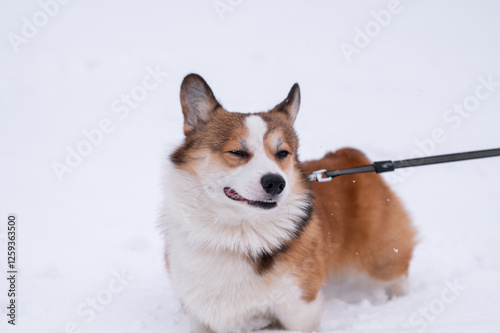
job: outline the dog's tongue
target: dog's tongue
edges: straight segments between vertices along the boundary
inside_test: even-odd
[[[228,189],[225,191],[227,195],[231,197],[232,199],[242,201],[247,199],[244,198],[232,189]]]

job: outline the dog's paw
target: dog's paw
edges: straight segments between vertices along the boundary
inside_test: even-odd
[[[397,279],[391,282],[386,288],[386,292],[389,298],[397,297],[406,295],[408,293],[409,289],[409,284],[407,276],[402,276]]]

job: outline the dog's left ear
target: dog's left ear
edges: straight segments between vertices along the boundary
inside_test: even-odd
[[[295,120],[299,110],[300,104],[300,90],[299,86],[296,82],[292,87],[286,99],[275,107],[274,110],[281,113],[285,114],[291,123],[293,124]]]

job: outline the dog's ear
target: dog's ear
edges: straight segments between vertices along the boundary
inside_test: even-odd
[[[181,86],[180,98],[184,117],[184,133],[187,134],[193,130],[202,128],[209,120],[213,111],[220,106],[210,88],[203,78],[197,74],[189,74],[184,79]]]
[[[274,110],[280,113],[284,113],[292,124],[293,124],[295,120],[299,110],[300,104],[300,90],[299,86],[296,82],[292,87],[286,99],[275,107]]]

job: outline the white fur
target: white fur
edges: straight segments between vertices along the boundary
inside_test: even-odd
[[[192,175],[169,164],[164,182],[165,197],[161,220],[166,239],[166,251],[169,261],[171,282],[189,317],[193,332],[244,332],[253,328],[262,328],[277,319],[288,329],[311,331],[317,328],[321,312],[321,295],[316,301],[308,303],[302,300],[302,293],[294,276],[290,272],[272,280],[256,273],[248,257],[255,257],[278,246],[291,238],[297,227],[295,221],[305,214],[303,209],[309,199],[306,192],[294,194],[288,190],[298,181],[298,176],[284,174],[276,164],[266,156],[262,139],[267,130],[265,122],[259,116],[249,116],[246,123],[249,134],[245,141],[254,156],[250,162],[228,174],[210,166],[212,162],[210,154],[201,162],[200,175]],[[286,179],[288,189],[279,196],[278,206],[269,211],[227,198],[222,188],[230,186],[248,199],[256,200],[265,193],[259,186],[262,175],[269,172],[281,174]]]
[[[261,200],[268,199],[269,196],[263,189],[260,181],[263,175],[271,173],[281,175],[288,184],[288,176],[266,155],[264,143],[264,136],[267,130],[266,124],[260,116],[253,115],[246,118],[246,126],[248,130],[248,137],[244,140],[248,148],[253,154],[253,158],[243,167],[235,169],[230,175],[231,179],[230,186],[244,197],[250,200]],[[288,194],[290,186],[286,186],[284,191],[278,197],[278,202]]]
[[[395,297],[405,295],[408,290],[408,279],[405,274],[392,281],[384,281],[376,279],[366,273],[362,273],[351,269],[346,269],[340,274],[334,275],[324,290],[326,297],[334,297],[349,303],[358,303],[364,300],[369,300],[372,304],[376,304],[385,302],[389,299]]]

